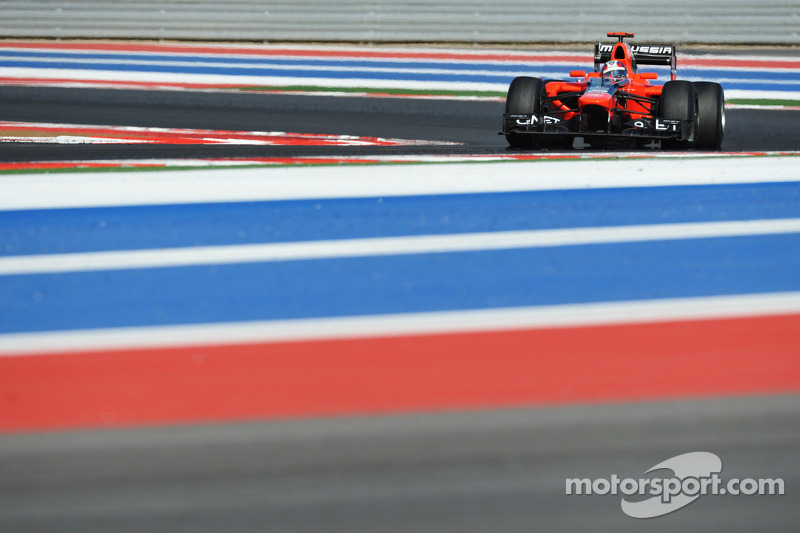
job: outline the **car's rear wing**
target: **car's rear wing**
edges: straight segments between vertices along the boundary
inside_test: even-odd
[[[676,49],[675,45],[652,44],[629,44],[632,52],[634,62],[638,65],[661,65],[670,66],[670,79],[674,81],[677,77],[676,58]],[[617,43],[606,43],[596,42],[595,46],[594,63],[595,71],[599,72],[602,65],[611,59],[612,50]]]

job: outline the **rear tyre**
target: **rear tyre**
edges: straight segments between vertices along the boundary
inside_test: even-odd
[[[697,99],[694,84],[688,81],[678,80],[666,82],[663,87],[659,104],[659,118],[695,121]],[[688,142],[671,139],[665,139],[662,143],[662,148],[674,149],[675,148],[684,148],[688,146]]]
[[[506,114],[540,114],[541,107],[544,91],[544,84],[541,79],[529,77],[517,77],[512,82],[508,90],[505,109]],[[505,137],[512,148],[532,148],[537,146],[537,136],[531,134],[509,133]],[[505,130],[509,131],[509,124],[505,124]]]
[[[698,109],[696,123],[696,148],[704,150],[719,150],[722,143],[725,125],[724,92],[720,84],[712,82],[694,82],[697,97]]]

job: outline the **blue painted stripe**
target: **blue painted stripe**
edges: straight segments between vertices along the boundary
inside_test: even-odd
[[[20,60],[27,58],[52,59],[48,62],[30,61],[30,65],[66,61],[70,63],[81,62],[89,66],[94,64],[87,61],[142,61],[166,63],[226,64],[233,66],[273,66],[305,68],[309,67],[333,69],[354,68],[438,69],[457,71],[497,71],[530,70],[537,64],[530,62],[458,62],[431,60],[427,61],[375,59],[357,59],[285,58],[273,57],[247,58],[223,56],[192,56],[117,54],[98,54],[27,52],[5,51],[0,48],[0,66],[4,66],[5,61],[14,61],[4,58],[16,58]],[[577,65],[592,66],[591,58],[587,58],[587,63],[572,63],[546,64],[547,69],[570,69]]]
[[[735,70],[703,69],[687,68],[683,69],[679,68],[678,71],[679,76],[683,78],[697,78],[710,80],[732,78],[739,80],[746,80],[756,83],[789,82],[800,83],[800,70],[792,71],[777,71],[761,70],[755,71]]]
[[[800,218],[800,182],[776,183],[656,187],[420,196],[204,204],[12,211],[0,212],[0,256],[212,245],[245,244],[336,239],[543,229],[781,218]]]
[[[690,67],[683,68],[678,64],[677,74],[680,79],[693,78],[709,80],[730,79],[749,81],[753,83],[800,83],[800,70],[776,70],[764,69],[760,70],[724,69],[714,69]],[[646,66],[637,69],[641,72],[655,72],[659,74],[661,80],[668,80],[670,72],[669,68],[657,66],[653,67]]]
[[[226,64],[231,66],[268,67],[272,66],[305,68],[310,67],[320,67],[332,69],[353,68],[440,69],[454,71],[479,71],[497,72],[520,71],[563,71],[566,78],[569,70],[576,68],[591,68],[593,64],[588,56],[586,62],[567,62],[540,64],[534,61],[524,62],[483,62],[477,61],[463,62],[441,61],[436,60],[424,61],[377,59],[360,59],[282,58],[265,57],[261,58],[220,56],[211,56],[152,54],[125,54],[23,51],[8,51],[0,50],[0,58],[49,58],[53,60],[47,64],[72,60],[67,64],[82,63],[89,61],[143,61],[169,63],[176,62],[201,64],[206,63]],[[736,68],[707,68],[690,67],[678,69],[681,76],[709,79],[731,78],[758,81],[800,81],[800,70],[777,70],[771,69],[745,70]],[[652,70],[668,76],[669,68],[655,66],[648,67],[639,70]],[[33,67],[43,62],[32,61],[27,63]],[[0,60],[0,66],[5,66],[5,60]],[[90,69],[94,63],[86,63]]]
[[[313,71],[298,69],[291,70],[266,67],[186,66],[176,65],[146,65],[111,63],[86,63],[66,61],[55,62],[3,61],[0,66],[12,68],[61,69],[124,72],[139,72],[239,76],[308,78],[345,79],[365,79],[403,81],[477,82],[492,83],[509,83],[513,76],[505,75],[487,75],[448,73],[403,72],[376,72],[364,70],[340,71],[335,70]]]
[[[497,69],[499,74],[460,73],[455,68],[450,72],[377,72],[366,70],[332,70],[315,71],[299,68],[291,69],[263,66],[226,66],[150,64],[89,63],[71,61],[40,61],[7,60],[0,62],[0,67],[14,68],[63,69],[94,71],[165,73],[180,74],[296,78],[354,79],[400,81],[443,82],[509,84],[515,76],[522,75],[536,76],[545,74],[541,66],[532,65],[520,66],[516,73],[513,68]],[[711,81],[733,77],[750,82],[734,81],[724,82],[727,89],[764,89],[766,85],[771,89],[783,91],[800,91],[800,78],[794,73],[770,72],[767,76],[763,73],[724,71],[689,70],[680,72],[682,77],[703,78]],[[554,66],[548,65],[545,73],[552,73]],[[496,69],[483,69],[477,64],[478,69],[491,71]],[[661,73],[664,79],[667,73]]]
[[[538,64],[533,61],[504,63],[472,61],[468,62],[396,60],[377,58],[331,60],[327,58],[265,58],[194,55],[112,53],[87,53],[52,51],[30,51],[0,50],[0,57],[17,59],[0,59],[0,67],[13,67],[110,71],[150,72],[182,74],[292,78],[323,78],[343,80],[371,80],[458,83],[484,83],[508,86],[515,76],[534,76],[552,79],[567,79],[567,72],[576,69],[591,70],[592,66],[588,57],[587,62]],[[695,68],[679,68],[679,78],[721,82],[725,90],[800,92],[800,70],[760,69],[756,70]],[[669,70],[662,67],[646,67],[659,74],[659,84],[669,79]],[[371,72],[365,68],[412,69],[411,72]],[[162,64],[145,65],[119,64],[123,60],[151,61]],[[447,72],[436,73],[413,71],[424,69],[439,69]],[[167,64],[177,61],[196,65],[182,66]],[[52,61],[25,61],[26,58],[52,59]],[[321,67],[328,70],[308,70],[313,67]],[[101,63],[86,63],[89,59]],[[466,71],[483,71],[480,74]],[[209,62],[218,63],[215,67]]]
[[[778,84],[760,83],[744,83],[720,81],[721,84],[724,90],[731,90],[772,91],[794,93],[800,91],[800,83],[791,85]],[[710,82],[715,80],[706,80]]]
[[[0,332],[13,332],[324,317],[544,305],[794,291],[800,290],[800,234],[753,237],[703,239],[492,251],[211,266],[43,275],[20,275],[0,278]]]

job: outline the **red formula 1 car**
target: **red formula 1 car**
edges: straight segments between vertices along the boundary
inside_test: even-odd
[[[508,91],[502,131],[512,148],[554,148],[571,146],[577,136],[592,146],[620,140],[625,146],[642,146],[659,142],[662,148],[688,148],[704,150],[717,150],[721,147],[725,122],[723,89],[718,83],[677,80],[675,45],[630,45],[623,40],[634,34],[614,32],[607,35],[619,39],[616,43],[595,43],[595,72],[571,71],[569,77],[580,78],[576,81],[543,80],[531,77],[518,77],[513,80]],[[671,67],[670,80],[662,85],[650,84],[659,77],[656,73],[638,72],[638,65],[667,65]]]

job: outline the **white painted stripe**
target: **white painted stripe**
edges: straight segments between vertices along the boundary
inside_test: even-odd
[[[372,78],[346,77],[335,78],[325,77],[324,72],[320,71],[320,77],[274,76],[154,72],[137,72],[67,69],[41,69],[20,67],[0,68],[0,78],[20,78],[26,80],[25,84],[47,85],[72,80],[76,83],[100,82],[131,83],[200,84],[226,86],[234,85],[279,87],[284,86],[314,86],[336,88],[363,88],[376,90],[387,89],[474,91],[490,91],[504,93],[508,90],[508,83],[485,82],[397,80],[388,80]],[[790,82],[786,90],[734,89],[726,89],[726,98],[739,97],[761,98],[760,93],[774,93],[785,99],[800,99],[800,91],[792,91]],[[512,72],[508,75],[535,75],[542,78],[563,79],[567,76],[564,71],[547,71],[531,69],[527,71]],[[748,80],[748,83],[760,84],[760,80]],[[763,83],[764,87],[776,87],[771,83]],[[27,80],[38,80],[33,82]]]
[[[457,252],[652,241],[800,233],[800,219],[774,219],[718,222],[578,228],[438,235],[353,239],[242,245],[195,247],[58,254],[0,257],[0,275],[57,273],[79,271],[92,271],[266,262]]]
[[[688,72],[706,71],[724,73],[724,72],[733,73],[741,73],[745,72],[760,73],[766,76],[773,74],[798,74],[798,68],[793,66],[788,66],[790,61],[783,60],[787,66],[783,67],[761,66],[719,65],[707,65],[703,64],[699,65],[693,64],[686,66],[682,66],[679,61],[678,69],[680,74],[684,75]]]
[[[96,54],[111,54],[119,58],[128,57],[159,62],[154,56],[165,56],[179,62],[181,58],[201,58],[209,61],[225,62],[231,59],[244,59],[250,61],[290,60],[296,62],[344,62],[357,61],[378,64],[389,62],[402,62],[425,63],[433,65],[450,64],[473,65],[518,65],[545,64],[568,68],[577,64],[592,66],[592,54],[572,51],[545,51],[527,52],[520,50],[487,49],[479,50],[420,48],[396,48],[380,50],[380,56],[364,55],[365,48],[328,45],[321,47],[295,47],[284,45],[277,49],[270,47],[250,48],[263,54],[245,53],[244,48],[239,47],[243,53],[235,54],[217,45],[218,52],[176,51],[172,49],[165,51],[110,50],[106,51],[76,48],[53,49],[16,47],[2,45],[0,53],[10,52],[30,54],[52,54],[42,60],[76,60],[83,61]],[[7,58],[11,60],[29,60],[31,56],[17,56]],[[725,56],[702,56],[724,60]],[[346,54],[339,56],[329,55],[336,51]],[[786,60],[786,58],[777,57],[772,60]],[[759,63],[770,58],[758,58]],[[204,45],[203,49],[208,51],[211,47]],[[79,58],[74,55],[82,55],[87,57]],[[65,53],[74,57],[64,57]],[[117,61],[113,58],[104,61]],[[303,55],[296,52],[308,52]]]
[[[181,347],[314,340],[500,331],[628,324],[800,314],[800,292],[615,302],[401,314],[305,319],[82,330],[25,333],[0,335],[0,356],[21,356],[55,354],[68,352]]]
[[[367,56],[333,56],[314,53],[337,51],[363,54],[364,49],[328,46],[315,48],[286,48],[287,53],[281,54],[281,49],[260,48],[265,54],[232,54],[220,48],[220,53],[208,52],[147,51],[66,49],[32,49],[23,47],[1,46],[0,59],[14,61],[61,61],[119,63],[185,64],[194,65],[199,63],[188,61],[180,61],[184,58],[201,58],[212,64],[231,65],[230,59],[244,59],[256,64],[260,60],[266,63],[277,60],[308,61],[311,66],[320,61],[328,63],[357,61],[379,65],[388,62],[399,62],[428,63],[432,65],[451,64],[474,65],[537,65],[543,63],[568,69],[579,63],[592,66],[592,53],[563,50],[527,52],[518,50],[511,51],[499,49],[475,50],[466,51],[455,49],[408,48],[381,51],[390,53],[379,57]],[[678,64],[679,70],[743,71],[758,72],[797,72],[792,64],[798,62],[794,58],[783,56],[755,56],[699,55],[679,53]],[[100,59],[88,57],[96,54],[108,54],[114,56],[108,59]],[[47,56],[35,55],[1,55],[8,52],[30,54],[51,54]],[[392,51],[410,53],[416,56],[391,55]],[[784,67],[764,66],[768,63],[778,63],[788,65]],[[710,62],[729,61],[737,64],[707,64]],[[508,54],[506,59],[496,59],[495,56]],[[295,51],[308,51],[307,55],[298,55]],[[486,60],[475,57],[481,55],[490,57]],[[744,67],[742,62],[755,63]],[[441,54],[452,54],[442,58]]]
[[[728,86],[736,84],[761,85],[766,87],[779,86],[785,86],[797,89],[796,88],[800,87],[800,80],[773,79],[765,76],[758,79],[739,78],[727,77],[716,77],[710,78],[707,76],[681,76],[681,79],[694,82],[701,81],[712,81]]]
[[[28,137],[6,136],[0,136],[0,142],[27,143],[69,144],[121,144],[146,143],[146,141],[131,139],[114,139],[98,137],[88,137],[63,135],[52,137]]]
[[[796,100],[800,101],[800,91],[766,90],[752,90],[730,89],[725,89],[725,99],[728,100],[737,98],[740,99],[769,99],[792,100]]]
[[[204,84],[218,84],[225,87],[234,84],[246,85],[285,86],[291,85],[350,88],[352,87],[378,89],[410,89],[431,90],[436,89],[449,90],[500,91],[504,92],[509,88],[507,83],[425,81],[405,80],[389,80],[370,78],[326,78],[323,73],[319,77],[267,76],[149,72],[135,72],[67,69],[42,69],[15,67],[10,68],[0,68],[0,77],[34,79],[44,81],[54,79],[90,80],[120,82],[130,81],[135,82]],[[564,73],[552,73],[562,77]],[[539,75],[545,76],[546,72]]]
[[[244,71],[252,69],[262,69],[274,72],[296,73],[304,72],[329,73],[379,73],[433,75],[450,75],[492,77],[504,76],[510,79],[519,76],[535,76],[544,78],[567,79],[567,74],[570,69],[574,70],[575,64],[553,65],[547,67],[564,66],[564,72],[552,70],[542,71],[542,64],[522,65],[510,65],[508,70],[487,70],[478,68],[480,64],[476,63],[474,69],[454,69],[443,66],[439,68],[427,67],[416,67],[348,66],[333,64],[320,65],[312,63],[284,65],[264,58],[263,63],[254,62],[243,64],[220,61],[210,61],[194,62],[190,61],[82,59],[66,58],[25,58],[7,57],[0,54],[0,61],[20,61],[53,65],[64,62],[84,64],[88,67],[106,65],[112,62],[116,65],[147,66],[183,68],[215,68],[229,70],[216,74],[167,72],[172,75],[223,76],[234,79],[240,76],[252,77],[261,75],[245,74]],[[728,68],[716,70],[721,77],[684,75],[680,78],[691,81],[713,81],[724,84],[749,84],[771,86],[775,85],[798,86],[798,80],[769,77],[770,73],[795,73],[795,69],[750,69],[756,72],[764,72],[763,76],[757,79],[730,77],[739,71]],[[155,72],[141,71],[133,71],[140,77],[150,79]],[[660,74],[662,81],[669,79],[669,72]],[[90,71],[106,71],[102,67]],[[275,76],[265,72],[262,76]],[[374,62],[379,66],[384,60]],[[13,68],[36,68],[30,66]],[[83,76],[95,76],[95,74],[84,74]],[[592,65],[584,65],[587,69]],[[707,70],[698,68],[693,70]],[[344,61],[353,59],[340,59]]]
[[[334,59],[330,55],[319,56],[320,52],[327,53],[334,51],[359,54],[359,59],[364,58],[374,60],[408,60],[402,54],[414,54],[414,61],[428,60],[435,61],[458,61],[474,62],[473,57],[507,55],[510,60],[532,62],[548,58],[566,56],[592,63],[591,47],[537,50],[523,50],[496,48],[449,47],[439,48],[412,46],[402,46],[379,49],[369,46],[330,44],[316,45],[283,43],[279,45],[266,44],[233,44],[205,43],[201,45],[180,43],[171,43],[167,51],[152,50],[148,51],[120,49],[116,48],[105,51],[84,48],[77,42],[74,47],[66,48],[28,47],[25,43],[3,42],[0,50],[10,50],[22,52],[95,54],[103,53],[149,57],[155,54],[174,56],[186,55],[193,57],[235,57],[240,58],[277,57],[296,59],[300,57]],[[747,61],[755,63],[797,61],[792,57],[778,54],[766,55],[771,52],[724,54],[697,53],[688,48],[680,47],[679,51],[679,61],[710,60],[738,62]],[[381,57],[363,56],[365,51],[381,53]],[[300,56],[297,52],[307,52],[308,56]],[[344,60],[354,59],[345,55]],[[252,53],[259,52],[264,56]]]
[[[750,157],[732,157],[728,154],[675,154],[666,158],[639,153],[614,153],[618,159],[598,159],[496,162],[439,164],[358,166],[346,165],[326,168],[300,167],[166,171],[144,171],[132,173],[88,173],[0,175],[0,210],[135,205],[154,205],[195,203],[396,196],[663,186],[779,182],[800,182],[800,159],[796,156]]]
[[[171,43],[166,50],[151,49],[147,51],[119,48],[104,50],[82,48],[79,43],[75,47],[65,48],[29,47],[3,42],[0,46],[0,51],[11,51],[29,53],[51,53],[55,56],[66,53],[73,54],[94,55],[102,53],[116,55],[151,57],[155,55],[163,56],[186,57],[258,59],[263,58],[267,59],[278,58],[295,60],[304,59],[319,59],[329,61],[339,60],[344,61],[360,60],[371,61],[414,61],[449,62],[458,61],[467,63],[482,62],[528,62],[539,60],[562,62],[564,56],[591,63],[592,59],[591,52],[587,55],[586,51],[578,52],[574,50],[541,50],[531,51],[502,49],[428,48],[415,46],[407,47],[394,47],[378,50],[371,46],[351,46],[334,44],[318,46],[296,45],[285,43],[279,46],[267,45],[229,45],[213,43],[204,43],[200,45],[187,45],[179,43]],[[767,57],[753,56],[752,60],[788,60],[782,56]],[[696,57],[704,59],[725,59],[731,56],[702,55]],[[338,52],[355,55],[332,56],[328,54]],[[491,59],[473,59],[478,56],[485,56]],[[504,59],[492,59],[502,55]],[[297,52],[308,52],[304,56]],[[379,56],[369,55],[377,52]],[[408,53],[414,56],[409,58]]]

